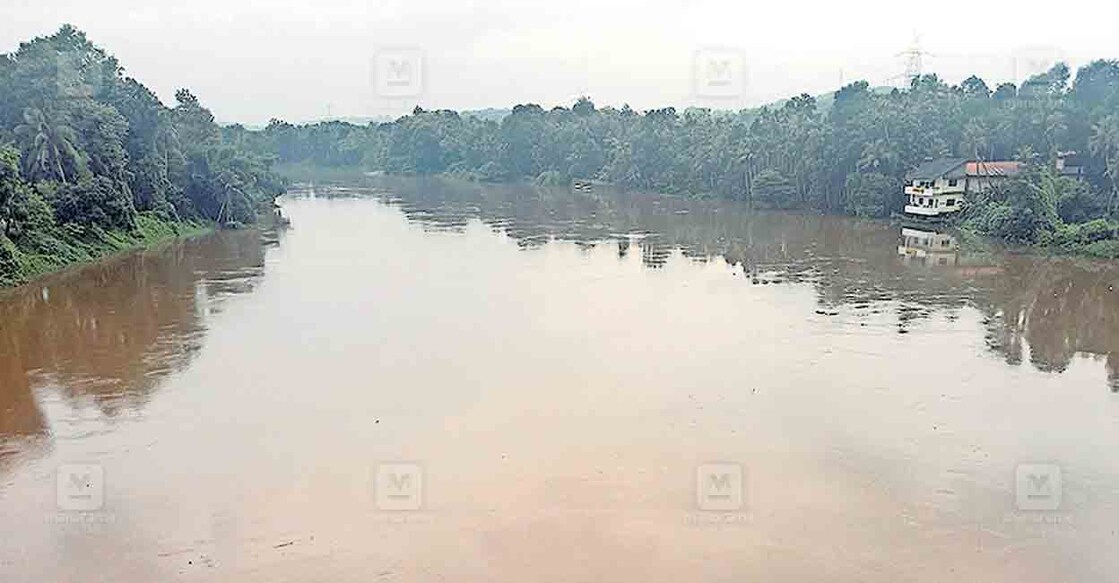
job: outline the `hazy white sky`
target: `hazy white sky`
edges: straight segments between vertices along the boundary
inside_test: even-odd
[[[1076,66],[1091,58],[1119,56],[1119,6],[1115,3],[1037,4],[946,0],[914,6],[882,0],[772,2],[591,0],[465,0],[453,1],[417,0],[0,0],[0,53],[13,51],[21,40],[52,32],[67,21],[86,31],[92,40],[117,56],[130,73],[170,102],[175,88],[190,87],[224,122],[263,123],[273,116],[298,121],[334,116],[398,115],[414,107],[470,109],[534,102],[547,106],[571,103],[579,94],[588,94],[600,105],[745,107],[802,92],[820,93],[861,78],[879,84],[895,83],[904,69],[903,51],[920,35],[924,69],[955,83],[974,71],[991,83],[1017,79],[1059,57]],[[712,73],[732,82],[706,87]]]

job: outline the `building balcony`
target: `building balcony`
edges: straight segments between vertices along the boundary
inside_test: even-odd
[[[966,192],[963,183],[956,186],[937,186],[931,187],[909,186],[904,187],[904,193],[909,196],[915,195],[920,196],[933,196],[956,195],[962,195]]]
[[[920,216],[938,216],[958,211],[959,207],[931,207],[911,205],[907,205],[903,208],[905,213]]]

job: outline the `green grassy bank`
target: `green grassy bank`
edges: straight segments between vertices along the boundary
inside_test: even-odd
[[[70,224],[28,233],[15,242],[0,233],[0,287],[10,287],[25,283],[36,277],[74,265],[92,262],[128,250],[152,246],[158,243],[184,237],[196,236],[213,230],[213,225],[203,222],[179,222],[158,217],[153,213],[139,213],[136,217],[134,228],[129,230],[115,229],[107,230],[98,226],[87,227]]]

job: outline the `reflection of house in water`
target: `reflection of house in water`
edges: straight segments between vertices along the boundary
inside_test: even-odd
[[[902,228],[901,237],[898,248],[898,255],[902,257],[903,262],[909,264],[947,266],[956,266],[958,258],[958,243],[955,238],[948,234],[910,228]]]
[[[1004,268],[991,262],[989,256],[983,255],[961,256],[957,239],[950,234],[929,230],[906,227],[902,227],[897,252],[903,264],[910,265],[951,268],[952,273],[965,277],[995,275],[1002,273]]]
[[[1106,364],[1108,372],[1108,383],[1110,388],[1113,393],[1119,393],[1119,353],[1110,353],[1107,358]]]
[[[478,219],[502,231],[524,248],[556,241],[615,241],[619,258],[639,254],[644,267],[659,268],[676,255],[698,258],[720,256],[747,276],[766,274],[748,281],[802,283],[815,286],[821,302],[831,307],[847,304],[861,318],[896,308],[899,332],[915,321],[940,313],[950,315],[970,306],[982,314],[986,346],[1012,366],[1027,362],[1039,371],[1064,371],[1077,355],[1104,360],[1108,386],[1119,393],[1119,264],[1016,255],[961,252],[957,239],[924,223],[899,230],[876,223],[850,221],[833,217],[751,212],[743,205],[725,201],[691,200],[595,188],[595,196],[576,195],[567,189],[542,190],[522,185],[490,185],[404,178],[381,178],[381,192],[392,192],[394,205],[414,210],[407,219],[423,223],[450,214]],[[1076,173],[1074,164],[1064,175]]]
[[[672,247],[655,237],[643,238],[641,242],[642,260],[643,265],[650,268],[661,268],[666,264],[669,257],[671,255]]]

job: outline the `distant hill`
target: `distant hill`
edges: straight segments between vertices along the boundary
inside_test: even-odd
[[[324,123],[337,122],[360,126],[371,124],[390,123],[397,120],[400,116],[381,116],[350,116],[323,118],[296,121],[286,120],[296,125],[314,125]],[[463,116],[499,123],[513,111],[509,108],[484,108],[458,112]],[[825,113],[830,110],[834,101],[835,91],[829,91],[815,96],[819,112]],[[779,109],[793,97],[789,97],[758,106],[744,109],[739,112],[749,115],[759,112],[762,108]],[[886,86],[872,87],[870,91],[881,96],[890,93],[894,88]],[[253,131],[263,129],[265,125],[253,124],[240,124]],[[235,125],[232,123],[224,123],[221,125]]]

